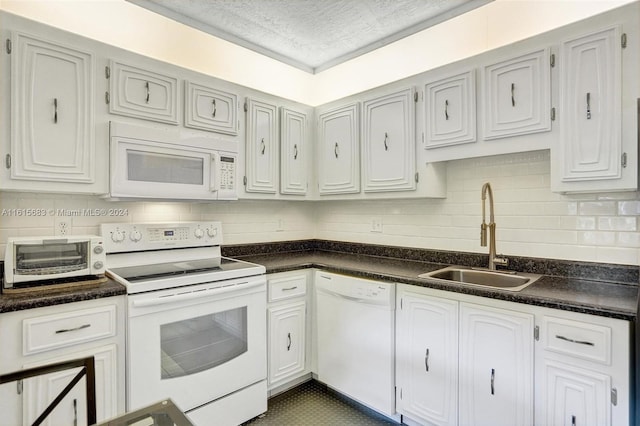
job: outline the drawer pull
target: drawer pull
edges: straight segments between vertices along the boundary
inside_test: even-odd
[[[56,330],[55,333],[58,334],[76,331],[83,329],[89,328],[92,325],[90,324],[84,324],[77,327],[68,329],[64,329]]]
[[[591,342],[587,341],[583,341],[571,339],[564,336],[558,335],[554,336],[558,339],[573,343],[590,346],[595,346],[595,344]]]
[[[290,291],[294,290],[298,288],[297,286],[292,286],[294,287],[284,288],[283,287],[282,291]]]

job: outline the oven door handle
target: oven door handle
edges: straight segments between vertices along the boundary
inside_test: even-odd
[[[243,282],[238,284],[202,290],[179,294],[173,294],[166,296],[155,298],[136,300],[132,300],[132,307],[144,307],[153,306],[171,303],[176,303],[196,299],[201,299],[204,297],[209,297],[232,292],[236,292],[260,286],[265,283],[261,280]]]

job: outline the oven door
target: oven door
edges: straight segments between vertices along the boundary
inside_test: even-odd
[[[263,275],[247,278],[171,289],[128,296],[129,318],[127,379],[127,410],[133,410],[169,397],[184,411],[188,411],[206,403],[266,379],[266,281]]]

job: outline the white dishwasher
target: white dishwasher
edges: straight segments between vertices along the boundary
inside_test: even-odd
[[[317,344],[318,380],[332,388],[388,416],[393,416],[395,412],[395,357],[394,350],[395,344],[394,319],[395,301],[395,285],[318,271],[315,280],[315,291],[317,306]]]

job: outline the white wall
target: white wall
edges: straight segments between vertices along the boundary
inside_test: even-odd
[[[310,74],[233,44],[188,27],[122,0],[0,0],[0,9],[177,65],[269,93],[313,106],[322,104],[403,78],[559,27],[637,0],[496,0],[482,7],[315,75]]]
[[[54,235],[57,209],[69,210],[103,208],[127,209],[127,215],[118,218],[106,216],[86,217],[70,217],[73,234],[98,233],[98,225],[103,222],[126,221],[222,220],[225,244],[237,244],[314,238],[435,249],[486,253],[488,248],[479,246],[481,215],[480,193],[483,182],[491,182],[494,191],[498,251],[503,254],[536,257],[640,265],[640,233],[637,225],[640,212],[640,196],[639,192],[610,194],[560,195],[549,190],[549,151],[532,152],[449,162],[447,172],[447,199],[394,200],[390,201],[323,201],[315,202],[249,201],[197,203],[109,202],[89,196],[43,195],[24,193],[0,193],[0,241],[4,242],[8,236]],[[53,213],[40,217],[10,216],[11,209],[23,210],[28,208],[53,209]],[[370,232],[372,219],[382,219],[383,233]],[[0,255],[4,256],[4,245],[0,245]]]

